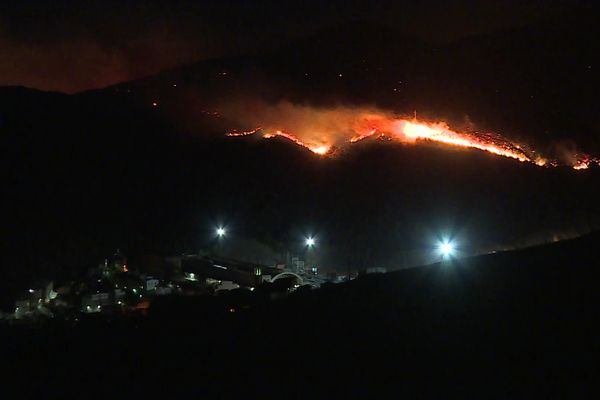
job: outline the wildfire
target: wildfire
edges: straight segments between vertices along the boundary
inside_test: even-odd
[[[267,139],[277,137],[282,137],[287,139],[299,145],[308,149],[316,154],[323,155],[327,154],[330,150],[331,146],[324,144],[309,144],[305,143],[292,134],[278,130],[274,133],[266,133],[263,137]]]
[[[235,130],[225,134],[230,137],[247,136],[259,134],[266,139],[281,137],[307,149],[320,156],[333,155],[337,149],[371,138],[375,138],[413,144],[422,141],[434,142],[457,147],[475,149],[542,167],[549,167],[562,165],[558,160],[544,158],[524,145],[512,142],[496,134],[475,132],[462,132],[452,129],[444,122],[432,122],[420,120],[415,117],[411,118],[394,117],[387,113],[379,111],[346,108],[318,110],[302,106],[294,106],[286,103],[267,112],[260,110],[248,117],[259,123],[262,118],[267,125],[244,131]],[[587,169],[593,163],[600,165],[600,159],[578,154],[570,165],[577,170]],[[286,130],[281,129],[278,121],[286,121]]]
[[[444,123],[426,123],[414,121],[400,120],[395,123],[396,128],[394,134],[400,134],[412,140],[428,140],[458,146],[470,148],[474,148],[502,156],[516,159],[522,162],[533,162],[522,150],[509,143],[494,142],[489,139],[483,139],[467,133],[459,133],[452,130]]]
[[[591,165],[595,164],[599,166],[600,166],[600,158],[595,158],[585,154],[582,155],[580,154],[576,156],[576,160],[573,165],[574,170],[583,170],[588,169]]]
[[[359,141],[363,140],[372,136],[377,133],[377,129],[375,127],[368,132],[364,134],[358,134],[350,138],[349,142],[351,143],[355,143]]]
[[[320,155],[324,155],[328,153],[330,149],[328,146],[319,146],[317,147],[310,147],[309,149],[315,153]]]
[[[243,131],[238,131],[236,130],[226,133],[226,136],[231,137],[237,137],[254,135],[262,129],[261,127],[257,127],[257,128],[249,130]]]
[[[403,142],[414,142],[418,140],[423,140],[442,143],[450,145],[482,150],[498,155],[515,159],[524,162],[534,162],[538,165],[544,165],[546,161],[539,158],[535,161],[528,157],[520,148],[509,143],[504,143],[499,140],[494,141],[465,133],[459,133],[452,130],[444,123],[431,123],[414,120],[396,119],[392,121],[385,121],[384,131],[374,126],[365,132],[355,134],[346,142],[355,143],[377,135]],[[328,143],[325,138],[319,142],[315,141],[305,142],[294,134],[280,130],[264,133],[263,138],[268,139],[276,137],[282,137],[319,155],[326,155],[330,153],[333,147],[333,143]],[[233,131],[226,133],[226,136],[233,137],[254,135],[263,130],[260,126],[254,129],[243,131]]]

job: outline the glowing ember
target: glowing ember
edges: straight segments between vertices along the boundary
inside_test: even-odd
[[[226,133],[226,136],[231,137],[237,137],[254,135],[261,130],[262,130],[261,126],[251,130],[241,131],[236,131],[236,130]]]
[[[218,118],[221,116],[219,112],[217,111],[206,110],[202,110],[201,113],[210,117],[213,117]]]

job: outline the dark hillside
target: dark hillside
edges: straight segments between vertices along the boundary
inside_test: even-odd
[[[600,278],[596,253],[600,238],[597,233],[576,240],[363,278],[270,303],[258,302],[245,311],[219,313],[217,309],[192,307],[194,300],[181,301],[178,306],[141,320],[84,322],[73,328],[6,331],[11,348],[1,360],[9,365],[18,359],[20,367],[6,369],[19,377],[26,373],[30,380],[27,390],[50,390],[54,393],[75,393],[94,382],[97,393],[141,396],[158,392],[207,395],[211,397],[317,397],[326,393],[371,395],[388,393],[424,396],[451,395],[501,398],[530,395],[549,397],[588,395],[598,372],[595,361],[599,354],[595,332],[598,298],[597,284]]]

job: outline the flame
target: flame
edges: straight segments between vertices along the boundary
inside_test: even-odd
[[[586,157],[585,157],[582,159],[577,161],[573,167],[575,170],[579,170],[588,169],[593,160],[590,159]]]
[[[497,134],[477,132],[463,132],[453,129],[444,121],[433,122],[417,119],[416,115],[411,118],[399,117],[384,111],[371,109],[340,107],[332,109],[317,109],[312,107],[293,105],[287,101],[274,106],[261,105],[244,112],[234,109],[235,114],[246,115],[242,119],[255,122],[259,126],[253,129],[242,131],[235,130],[225,134],[234,137],[261,134],[264,139],[280,137],[288,140],[321,156],[331,156],[339,149],[371,138],[375,139],[397,141],[402,143],[415,144],[419,142],[432,142],[467,149],[475,149],[541,167],[554,167],[565,164],[555,159],[543,157],[525,145],[508,140]],[[594,163],[600,166],[600,159],[577,153],[567,165],[577,170],[587,169]]]
[[[576,160],[573,166],[574,170],[583,170],[587,169],[593,164],[600,166],[600,158],[594,158],[586,154],[582,154],[584,155],[577,155]]]
[[[231,137],[237,137],[254,135],[261,130],[262,130],[261,126],[253,129],[244,131],[238,131],[236,130],[226,133],[226,136]]]
[[[414,121],[400,120],[395,123],[396,127],[393,134],[402,135],[412,140],[428,140],[447,144],[451,145],[477,149],[489,152],[493,154],[510,158],[516,159],[522,162],[534,162],[514,145],[490,142],[466,133],[459,133],[452,130],[446,124],[441,122],[435,123],[427,123]]]
[[[277,137],[282,137],[287,139],[295,143],[300,146],[304,147],[316,154],[321,155],[326,155],[330,150],[332,146],[325,144],[308,144],[303,142],[291,133],[285,132],[279,130],[274,133],[267,133],[262,137],[266,139]]]
[[[373,128],[368,132],[364,134],[358,134],[352,137],[349,141],[351,143],[355,143],[365,139],[372,136],[377,133],[377,128]]]
[[[328,153],[330,149],[330,147],[326,146],[320,146],[316,147],[310,147],[309,149],[315,153],[320,155],[324,155]]]
[[[397,140],[413,142],[417,140],[427,140],[452,145],[478,149],[498,155],[516,159],[523,162],[533,162],[530,158],[525,155],[518,145],[500,144],[499,143],[487,142],[471,134],[455,132],[449,128],[447,124],[440,122],[434,123],[420,122],[415,119],[411,120],[399,119],[393,123],[391,133]],[[355,143],[373,136],[379,132],[378,128],[374,128],[363,134],[358,134],[349,139],[349,143]],[[543,159],[538,159],[534,162],[539,165],[544,165],[546,161]],[[386,137],[386,133],[380,133],[380,138]]]
[[[379,134],[381,138],[389,138],[405,142],[414,142],[418,140],[424,140],[462,147],[479,149],[493,154],[511,158],[524,162],[534,162],[538,165],[544,165],[546,161],[540,158],[532,160],[520,149],[507,143],[496,143],[479,138],[470,134],[454,132],[444,122],[430,123],[415,120],[397,119],[390,124],[388,121],[385,133],[374,126],[364,133],[357,133],[347,141],[351,144],[361,141]],[[264,133],[263,138],[268,139],[276,137],[282,137],[319,155],[328,155],[334,146],[326,140],[305,142],[292,133],[280,130],[274,132]],[[232,131],[225,134],[232,137],[253,135],[261,131],[261,126],[247,131]]]

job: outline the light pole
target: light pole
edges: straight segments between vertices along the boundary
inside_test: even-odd
[[[311,250],[315,247],[316,243],[316,241],[314,237],[310,235],[308,236],[307,236],[305,240],[306,258],[306,265],[307,263],[309,268],[312,268],[311,262],[310,262],[312,257],[310,256],[312,255]],[[301,271],[303,272],[307,271],[306,270],[306,268],[305,271]]]

